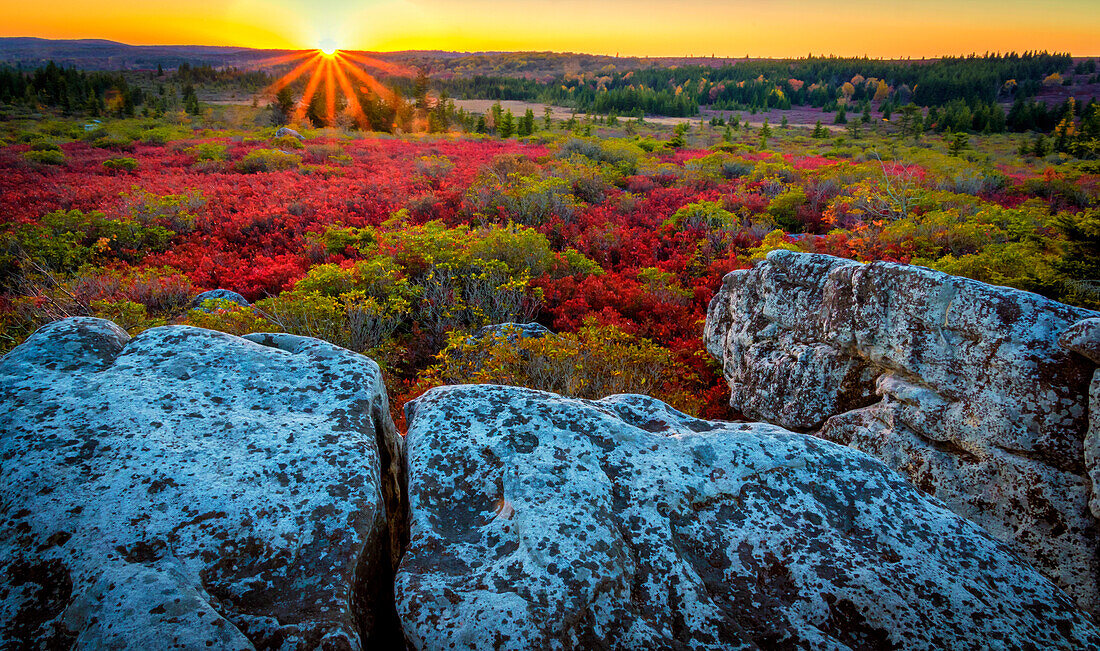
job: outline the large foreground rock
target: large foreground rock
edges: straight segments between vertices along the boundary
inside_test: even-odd
[[[195,649],[308,648],[359,649],[364,639],[383,643],[397,631],[391,593],[392,569],[402,543],[401,441],[389,417],[386,396],[377,366],[366,358],[315,340],[283,335],[252,335],[253,341],[187,326],[156,328],[131,338],[111,322],[79,317],[47,325],[0,361],[0,560],[0,648],[182,648]]]
[[[620,395],[589,402],[520,388],[479,385],[434,388],[407,408],[411,539],[398,571],[396,596],[406,638],[417,649],[490,648],[736,649],[765,648],[860,649],[1096,648],[1098,633],[1068,595],[978,527],[921,492],[877,460],[856,450],[767,424],[714,423],[690,418],[649,397]]]
[[[720,360],[731,389],[731,406],[748,416],[827,438],[873,454],[1017,551],[1094,613],[1100,613],[1100,505],[1095,484],[1099,479],[1097,381],[1093,381],[1092,431],[1089,424],[1089,393],[1100,345],[1094,318],[1100,315],[1009,288],[992,286],[918,267],[878,262],[865,265],[828,256],[776,251],[754,269],[730,272],[710,306],[705,333],[708,350]]]

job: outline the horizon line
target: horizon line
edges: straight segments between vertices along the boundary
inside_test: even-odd
[[[434,52],[473,55],[523,53],[600,56],[617,59],[720,59],[744,61],[749,60],[795,60],[813,58],[862,59],[877,61],[935,60],[955,57],[1021,54],[1025,52],[1057,54],[1066,54],[1073,58],[1100,58],[1100,54],[1080,54],[1042,49],[1014,51],[987,50],[983,52],[973,51],[934,55],[873,57],[866,54],[809,53],[795,56],[733,56],[713,54],[705,55],[686,54],[682,55],[646,55],[557,50],[450,50],[443,48],[384,50],[364,49],[345,47],[339,51],[387,54]],[[0,41],[10,39],[32,39],[55,43],[89,41],[97,41],[130,47],[197,48],[201,47],[263,52],[303,52],[319,49],[314,47],[300,48],[274,48],[239,45],[218,45],[203,43],[133,43],[98,37],[51,38],[26,35],[13,36],[0,36]]]

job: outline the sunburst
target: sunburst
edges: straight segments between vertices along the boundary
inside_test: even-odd
[[[337,94],[342,95],[346,102],[346,111],[361,128],[369,127],[369,121],[359,101],[357,91],[367,96],[374,95],[388,103],[394,103],[395,94],[368,72],[367,68],[399,76],[412,75],[409,69],[377,58],[337,49],[330,40],[321,44],[320,49],[297,52],[264,60],[261,65],[297,64],[265,90],[265,94],[272,95],[307,75],[305,89],[292,114],[292,119],[298,121],[303,120],[316,94],[323,91],[325,103],[325,121],[330,125],[335,124],[337,115]]]

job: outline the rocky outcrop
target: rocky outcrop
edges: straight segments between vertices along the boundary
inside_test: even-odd
[[[378,367],[368,359],[317,340],[285,335],[250,335],[248,339],[182,326],[155,328],[133,338],[106,320],[75,318],[46,325],[0,361],[0,518],[0,648],[311,648],[358,649],[365,643],[392,643],[398,630],[392,599],[392,572],[404,540],[403,445],[394,429]]]
[[[276,131],[275,138],[288,137],[292,137],[296,138],[301,141],[306,139],[300,133],[295,130],[288,127],[281,127]]]
[[[396,577],[396,598],[406,638],[417,649],[491,648],[874,649],[1019,648],[1090,648],[1100,643],[1097,630],[1064,593],[998,541],[914,487],[876,459],[850,448],[770,425],[709,422],[690,418],[649,397],[623,395],[590,402],[514,387],[471,385],[434,388],[406,408],[411,538]]]
[[[983,284],[918,267],[878,262],[865,265],[828,256],[776,251],[754,269],[730,272],[710,306],[705,333],[708,350],[719,359],[731,390],[731,406],[748,416],[836,441],[874,455],[1018,552],[1095,614],[1100,612],[1100,539],[1098,485],[1096,349],[1097,313],[1060,304],[1030,293]]]
[[[243,295],[233,291],[224,289],[216,289],[202,292],[192,299],[191,306],[194,309],[203,309],[203,303],[208,300],[218,300],[229,301],[238,305],[245,306],[251,305]]]

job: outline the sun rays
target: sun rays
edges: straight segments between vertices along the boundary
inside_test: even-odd
[[[319,49],[292,53],[263,60],[260,65],[277,66],[295,64],[293,68],[268,87],[264,93],[272,96],[305,76],[307,79],[304,90],[291,115],[294,121],[304,120],[319,92],[323,98],[324,120],[329,126],[335,124],[339,113],[344,112],[362,128],[369,127],[369,121],[359,100],[359,95],[376,96],[386,103],[393,103],[396,95],[364,68],[381,71],[387,74],[404,76],[412,74],[408,69],[377,58],[340,50],[330,41],[324,41]],[[343,98],[343,107],[338,107],[338,96]]]

